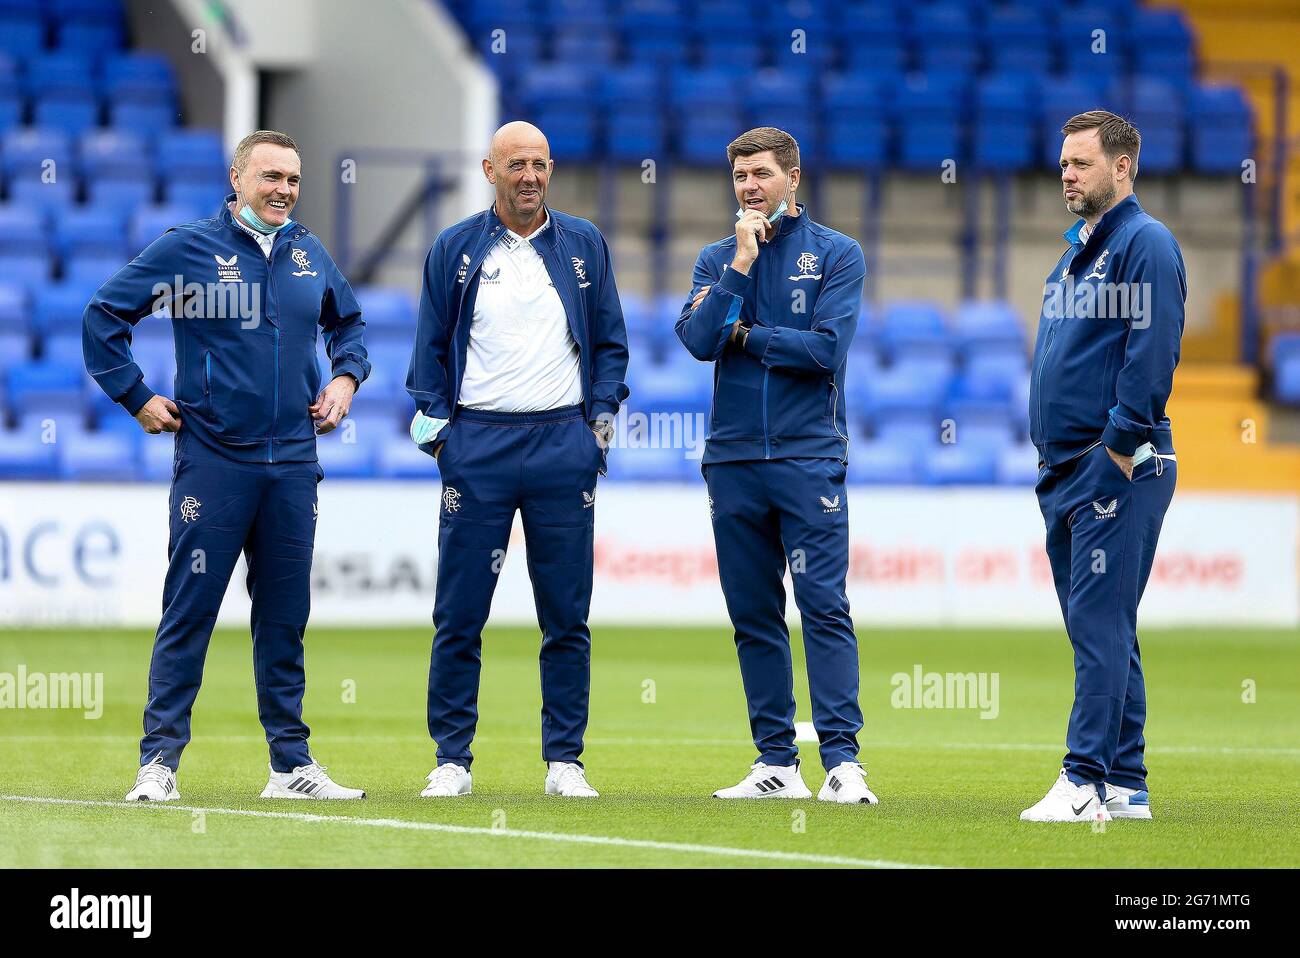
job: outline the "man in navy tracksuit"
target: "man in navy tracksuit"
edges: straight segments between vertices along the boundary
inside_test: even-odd
[[[1020,816],[1028,821],[1081,821],[1151,817],[1143,759],[1146,700],[1136,628],[1137,609],[1152,566],[1162,522],[1174,492],[1176,469],[1170,422],[1165,410],[1179,356],[1187,286],[1181,251],[1168,228],[1143,211],[1133,193],[1141,136],[1129,122],[1102,110],[1074,116],[1065,126],[1060,162],[1066,207],[1081,218],[1065,235],[1068,247],[1048,278],[1033,361],[1030,400],[1030,434],[1041,459],[1037,493],[1047,530],[1046,544],[1057,592],[1075,657],[1076,682],[1063,768],[1047,796]]]
[[[496,192],[495,206],[442,231],[427,257],[416,339],[406,385],[417,406],[411,437],[437,459],[443,485],[439,523],[439,557],[428,697],[428,728],[437,745],[437,762],[422,793],[426,797],[453,797],[471,793],[471,744],[476,727],[482,631],[508,544],[515,511],[521,511],[538,620],[541,631],[542,757],[547,764],[546,794],[596,798],[580,759],[588,716],[591,638],[587,623],[593,580],[593,541],[596,486],[619,406],[626,398],[627,338],[608,247],[594,224],[546,207],[545,196],[553,166],[544,134],[529,123],[513,122],[497,131],[482,170]]]
[[[788,133],[763,127],[740,136],[727,147],[739,209],[735,235],[705,247],[695,264],[692,293],[675,327],[693,357],[714,364],[714,399],[702,468],[708,490],[721,583],[735,636],[757,760],[742,783],[713,793],[719,798],[803,798],[811,795],[799,774],[794,723],[793,675],[783,579],[788,564],[802,621],[813,717],[827,778],[817,797],[828,801],[876,804],[858,760],[857,735],[862,726],[857,645],[846,594],[849,535],[845,477],[848,443],[843,392],[846,357],[856,328],[865,274],[863,252],[854,240],[814,222],[794,199],[800,177],[798,145]]]
[[[314,435],[332,430],[347,413],[354,391],[369,373],[360,309],[350,287],[317,237],[288,217],[299,195],[300,158],[293,140],[281,132],[257,131],[238,144],[229,176],[235,192],[216,216],[170,229],[101,287],[85,310],[83,339],[86,368],[105,392],[138,420],[147,433],[175,432],[175,458],[169,510],[169,564],[150,670],[139,774],[127,800],[177,800],[175,773],[190,735],[190,719],[215,618],[241,550],[247,556],[254,666],[259,715],[270,747],[270,777],[262,798],[362,798],[365,792],[334,784],[310,755],[301,710],[304,687],[303,636],[310,608],[309,581],[317,516],[317,484],[321,477]],[[175,401],[153,392],[129,351],[133,325],[154,313],[171,316],[176,346]],[[332,381],[321,391],[315,344],[322,332],[332,367]]]

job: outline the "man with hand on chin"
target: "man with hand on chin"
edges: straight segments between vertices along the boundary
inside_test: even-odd
[[[1146,698],[1136,627],[1137,609],[1152,567],[1160,530],[1175,488],[1176,465],[1170,421],[1165,411],[1180,353],[1187,285],[1181,250],[1168,228],[1141,209],[1133,192],[1141,139],[1137,128],[1119,116],[1098,109],[1067,121],[1059,161],[1066,209],[1081,218],[1064,234],[1069,245],[1047,279],[1031,373],[1030,435],[1041,460],[1036,492],[1047,529],[1046,545],[1056,589],[1075,656],[1075,696],[1066,736],[1067,754],[1055,783],[1042,800],[1022,812],[1020,820],[1048,822],[1151,818],[1144,763]]]
[[[817,798],[840,803],[877,804],[858,759],[857,735],[862,726],[857,645],[846,594],[849,535],[845,479],[848,443],[843,390],[847,355],[860,311],[866,263],[855,240],[814,222],[795,198],[800,178],[798,143],[787,132],[760,127],[737,138],[726,150],[739,209],[733,235],[704,248],[695,264],[692,296],[684,305],[675,330],[688,351],[699,360],[714,363],[714,401],[702,468],[707,485],[722,589],[733,626],[757,760],[741,783],[713,793],[721,799],[806,798],[812,795],[800,776],[795,739],[793,677],[783,578],[788,563],[802,620],[812,712],[826,778]]]
[[[297,145],[284,132],[256,131],[238,143],[228,177],[234,190],[216,216],[171,228],[106,282],[90,301],[83,319],[83,348],[87,369],[98,384],[151,434],[174,433],[176,451],[169,510],[169,564],[149,675],[140,768],[127,800],[177,800],[176,770],[190,735],[190,719],[215,618],[239,555],[247,555],[257,707],[270,749],[270,776],[261,798],[363,799],[365,792],[337,785],[310,755],[301,711],[305,684],[303,641],[310,605],[310,572],[317,517],[317,484],[322,477],[314,436],[332,431],[347,413],[355,390],[371,371],[363,341],[364,323],[353,292],[317,237],[290,218],[300,190],[301,163]],[[176,339],[175,400],[152,392],[130,352],[133,326],[154,313],[170,315]],[[332,379],[322,390],[315,343],[322,334],[332,367]]]

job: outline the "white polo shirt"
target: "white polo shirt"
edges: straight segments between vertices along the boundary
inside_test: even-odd
[[[560,297],[550,280],[542,256],[531,242],[551,225],[548,213],[544,224],[526,238],[507,229],[487,255],[480,270],[459,403],[469,408],[514,412],[542,411],[583,402],[580,359]]]

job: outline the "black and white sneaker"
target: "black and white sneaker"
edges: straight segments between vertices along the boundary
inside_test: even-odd
[[[157,759],[139,768],[135,784],[125,797],[125,801],[174,801],[180,798],[177,788],[175,772]]]
[[[850,804],[879,804],[879,800],[867,785],[865,771],[859,763],[844,762],[830,771],[816,798],[822,801]]]
[[[292,772],[280,773],[271,770],[268,784],[259,797],[281,799],[362,799],[366,797],[364,790],[343,787],[332,781],[326,773],[325,767],[314,761],[310,764],[295,768]]]
[[[726,799],[766,799],[770,798],[803,799],[811,798],[812,794],[800,777],[798,762],[790,766],[774,766],[759,762],[753,765],[749,774],[737,785],[714,792],[712,797]]]

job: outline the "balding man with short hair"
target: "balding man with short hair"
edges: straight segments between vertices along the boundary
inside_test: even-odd
[[[542,757],[547,764],[545,792],[570,797],[596,797],[580,760],[588,714],[591,640],[587,623],[592,589],[595,492],[619,407],[626,398],[627,339],[608,246],[593,223],[546,207],[546,191],[554,166],[544,134],[532,124],[512,121],[497,131],[481,167],[496,193],[495,205],[440,232],[426,260],[418,326],[406,387],[418,407],[411,426],[411,438],[437,460],[443,486],[439,527],[439,557],[428,697],[428,726],[439,749],[423,797],[452,797],[471,793],[471,745],[476,725],[482,635],[516,511],[521,511],[538,620],[541,629]]]

